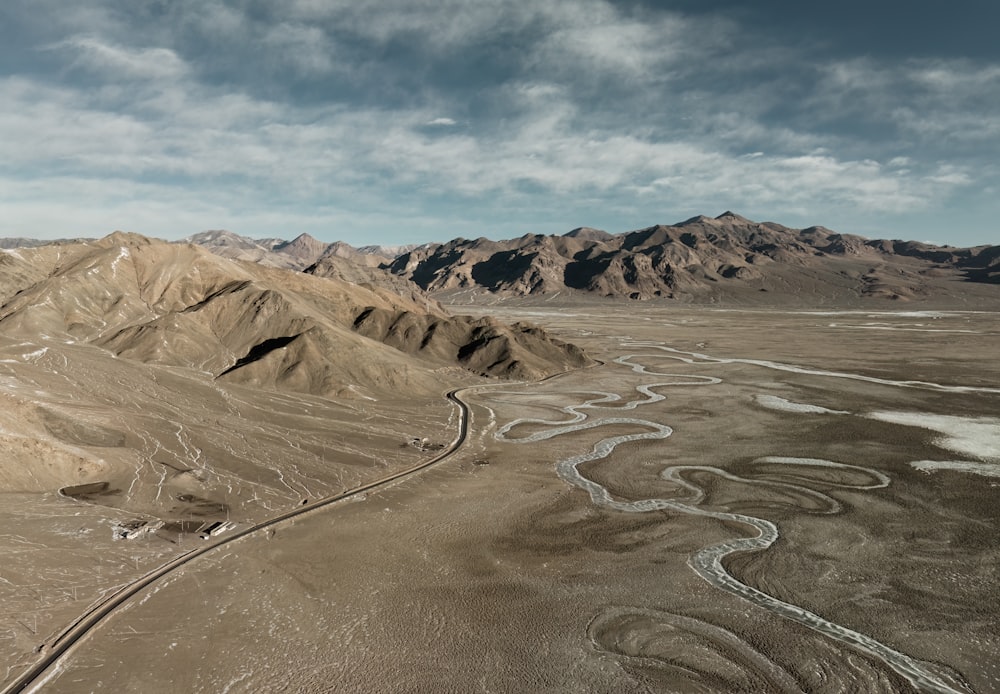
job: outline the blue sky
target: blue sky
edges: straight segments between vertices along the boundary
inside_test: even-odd
[[[172,239],[219,227],[252,237],[310,235],[329,241],[394,244],[479,236],[502,238],[530,233],[562,233],[582,224],[619,232],[731,209],[751,218],[800,227],[819,224],[844,232],[964,245],[1000,242],[1000,4],[991,0],[954,0],[948,3],[691,0],[614,2],[606,0],[287,0],[5,0],[0,7],[0,235],[40,237],[97,236],[121,229]]]

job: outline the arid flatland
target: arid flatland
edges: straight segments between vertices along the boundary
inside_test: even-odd
[[[483,385],[463,396],[472,406],[472,435],[457,455],[415,478],[230,544],[184,567],[108,620],[72,651],[48,682],[55,691],[233,691],[995,691],[1000,688],[997,550],[995,545],[1000,487],[1000,367],[989,356],[1000,332],[997,313],[949,311],[731,311],[632,304],[627,312],[598,305],[536,305],[477,307],[506,319],[535,319],[605,363],[539,383]],[[52,497],[43,524],[65,524],[61,541],[92,560],[87,569],[60,568],[67,591],[100,566],[157,561],[149,540],[114,541],[94,506]],[[723,553],[713,579],[710,549],[765,536],[771,526],[777,534],[770,546]],[[444,401],[420,429],[439,442],[451,439]],[[27,553],[42,535],[24,527],[21,542]],[[388,437],[372,440],[371,452],[391,449]],[[31,627],[30,604],[16,617]]]

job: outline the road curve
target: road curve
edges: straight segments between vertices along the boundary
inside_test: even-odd
[[[2,694],[14,694],[23,692],[38,681],[76,644],[83,640],[99,625],[129,600],[149,586],[201,556],[256,532],[327,506],[388,485],[399,480],[416,474],[439,463],[455,454],[468,438],[470,423],[470,408],[459,394],[478,386],[470,386],[449,391],[445,396],[458,407],[459,417],[457,437],[437,455],[425,461],[354,488],[298,507],[255,525],[242,529],[178,556],[123,587],[91,607],[65,630],[56,640],[45,649],[43,657],[4,689]]]

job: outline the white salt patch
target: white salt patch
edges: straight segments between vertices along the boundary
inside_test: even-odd
[[[632,342],[625,346],[656,348],[665,352],[681,355],[673,358],[689,364],[715,363],[720,364],[748,364],[781,371],[811,375],[840,378],[900,387],[921,388],[949,392],[977,392],[1000,393],[1000,387],[953,386],[923,381],[900,381],[873,377],[864,375],[807,368],[789,364],[755,359],[717,358],[700,353],[684,351],[650,342]]]
[[[916,461],[909,463],[912,467],[927,474],[939,470],[947,470],[970,473],[983,476],[1000,478],[1000,465],[988,463],[980,463],[965,461],[928,461]]]
[[[1000,461],[1000,419],[989,417],[972,417],[904,412],[873,412],[864,416],[873,419],[909,426],[919,427],[942,433],[944,436],[935,440],[935,444],[943,448],[979,459]]]
[[[840,463],[824,459],[809,458],[780,456],[766,456],[757,459],[753,462],[762,463],[798,465],[806,465],[826,467],[851,467]]]
[[[817,311],[812,311],[802,312],[808,315],[862,315],[869,318],[892,317],[923,318],[938,319],[970,313],[981,313],[972,311],[881,311],[845,310],[847,311],[829,311],[825,312]]]
[[[766,408],[778,411],[802,413],[823,414],[850,414],[846,411],[834,410],[819,406],[792,402],[783,398],[772,395],[759,394],[753,397],[758,404]]]
[[[885,312],[875,312],[868,315],[875,317],[880,316],[895,316],[921,318],[944,318],[957,312],[925,311],[887,311]]]
[[[830,323],[828,327],[835,328],[860,329],[892,331],[926,332],[937,333],[976,333],[977,331],[966,329],[936,329],[921,327],[901,327],[882,324],[865,324],[853,325],[838,323]]]

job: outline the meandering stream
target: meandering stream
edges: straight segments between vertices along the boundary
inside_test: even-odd
[[[826,494],[797,484],[742,477],[716,467],[701,465],[669,466],[660,475],[688,495],[682,499],[653,498],[630,501],[616,499],[606,487],[582,474],[579,469],[584,463],[608,458],[619,445],[636,441],[666,439],[674,432],[667,424],[634,417],[610,416],[593,417],[590,413],[599,410],[622,412],[665,399],[658,390],[664,388],[710,386],[721,382],[720,378],[656,372],[636,360],[664,356],[688,363],[744,363],[785,371],[876,382],[900,387],[958,391],[975,390],[992,392],[997,389],[956,387],[917,381],[892,381],[844,373],[818,370],[759,360],[716,359],[702,354],[674,350],[659,343],[630,343],[624,347],[660,349],[661,354],[630,354],[614,360],[638,374],[670,378],[637,386],[635,390],[644,397],[621,404],[621,396],[603,392],[589,392],[592,397],[581,404],[560,408],[567,418],[559,420],[518,418],[496,429],[495,438],[513,443],[528,444],[598,427],[628,425],[646,430],[603,438],[590,451],[558,461],[557,472],[563,480],[587,492],[594,504],[626,513],[666,511],[742,524],[753,529],[755,536],[728,540],[702,548],[688,557],[688,565],[702,578],[715,587],[882,660],[920,691],[965,694],[970,691],[959,679],[942,668],[908,656],[868,636],[832,622],[815,613],[772,596],[740,581],[723,567],[725,558],[735,553],[767,550],[779,539],[779,528],[771,521],[744,514],[699,507],[705,492],[682,477],[687,470],[708,473],[736,482],[772,487],[781,492],[798,494],[811,500],[810,512],[837,513],[842,509],[838,501]],[[858,490],[875,489],[889,485],[890,479],[878,470],[827,460],[804,458],[766,457],[753,462],[760,464],[834,468],[847,472],[859,482],[833,485]],[[526,425],[538,430],[521,437],[509,436],[513,430]]]

